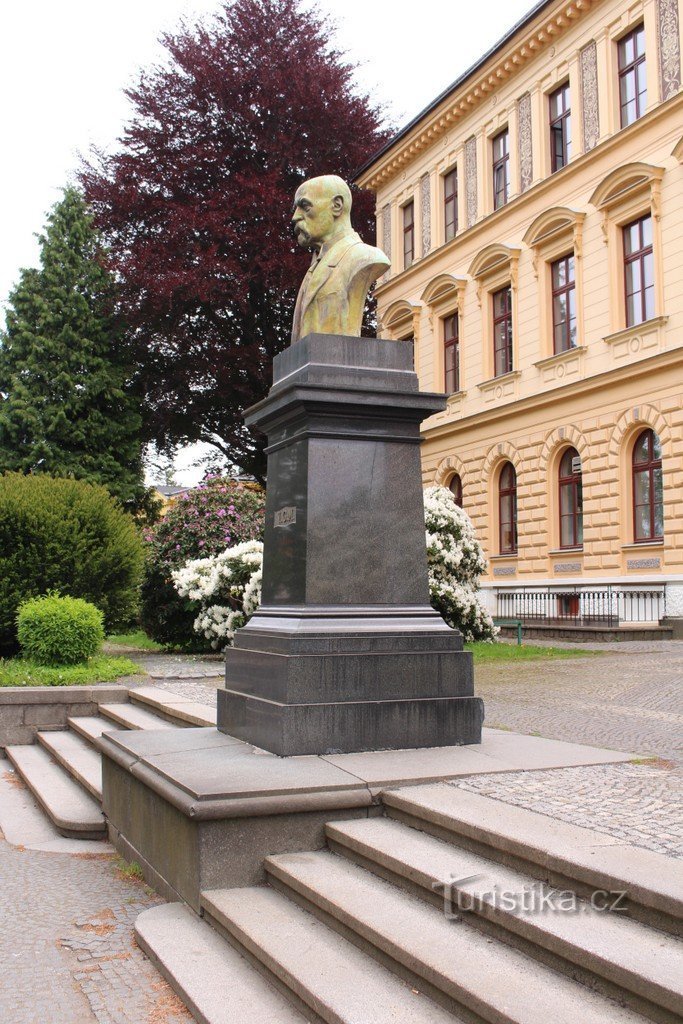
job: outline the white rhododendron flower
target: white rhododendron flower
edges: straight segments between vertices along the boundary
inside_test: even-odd
[[[451,493],[446,487],[429,487],[424,493],[426,540],[430,599],[447,623],[462,632],[465,641],[493,639],[497,632],[478,592],[478,580],[486,570],[486,561],[468,515],[455,504]],[[198,603],[199,609],[194,625],[195,630],[205,636],[216,650],[232,644],[235,631],[246,623],[259,607],[261,599],[263,544],[257,541],[248,541],[229,548],[214,557],[193,560],[172,574],[175,587],[180,595]]]

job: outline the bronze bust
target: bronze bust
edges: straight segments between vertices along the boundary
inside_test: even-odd
[[[368,291],[372,283],[386,271],[391,262],[379,248],[365,244],[351,226],[350,214],[352,199],[348,185],[337,175],[325,175],[305,181],[296,192],[292,220],[295,234],[299,245],[312,251],[312,262],[298,293],[292,331],[292,344],[310,333],[336,334],[360,337],[363,312]]]

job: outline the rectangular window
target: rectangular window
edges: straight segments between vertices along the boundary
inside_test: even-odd
[[[623,228],[625,291],[626,327],[632,327],[654,317],[654,272],[651,216],[647,215]]]
[[[452,394],[460,390],[459,373],[459,330],[458,315],[454,314],[445,318],[443,322],[444,328],[444,368],[445,390],[448,394]]]
[[[447,242],[454,238],[458,230],[458,201],[457,168],[453,168],[444,178],[444,207],[445,229],[445,241]]]
[[[571,117],[569,83],[565,83],[552,93],[549,98],[551,156],[551,169],[553,173],[563,167],[569,162],[571,146]]]
[[[571,254],[551,263],[553,330],[554,354],[566,351],[576,345],[576,303],[575,280],[575,255]]]
[[[494,210],[498,209],[507,203],[509,195],[510,179],[509,150],[509,133],[507,128],[492,139],[493,169],[493,182]]]
[[[414,202],[410,201],[407,205],[403,207],[403,265],[404,269],[408,269],[412,264],[414,260]]]
[[[494,376],[500,376],[512,370],[512,317],[511,288],[508,286],[492,294],[493,308],[494,350]]]
[[[644,26],[641,24],[618,42],[619,87],[621,128],[626,127],[641,117],[645,111],[647,100],[645,47],[645,37]]]

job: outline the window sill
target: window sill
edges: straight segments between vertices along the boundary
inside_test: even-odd
[[[569,554],[584,554],[584,549],[583,545],[578,547],[571,547],[556,549],[549,550],[548,553],[551,556],[563,556]]]
[[[647,540],[632,543],[621,545],[621,551],[633,551],[642,550],[648,548],[662,548],[664,545],[664,539]]]
[[[513,370],[504,374],[498,375],[476,385],[482,391],[489,391],[498,386],[515,380],[521,376],[521,370]]]
[[[533,363],[535,367],[541,369],[552,366],[565,361],[569,361],[573,358],[577,358],[587,350],[585,345],[580,344]]]
[[[608,345],[612,345],[629,340],[633,337],[651,332],[664,326],[669,320],[668,314],[651,318],[638,324],[618,331],[603,337],[603,341]]]
[[[513,553],[498,554],[489,556],[489,561],[506,561],[512,560],[517,561],[519,557],[518,551]]]

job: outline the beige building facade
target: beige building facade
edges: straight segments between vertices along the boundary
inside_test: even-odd
[[[500,44],[423,112],[362,170],[357,182],[377,195],[377,242],[391,258],[391,267],[375,289],[382,337],[413,338],[421,389],[448,392],[447,410],[424,423],[423,482],[449,485],[472,518],[490,562],[486,587],[493,613],[516,616],[537,593],[542,615],[565,614],[581,622],[609,606],[624,622],[683,615],[683,95],[681,69],[683,22],[677,0],[552,0],[536,7]],[[647,611],[627,598],[638,589],[654,595]]]

